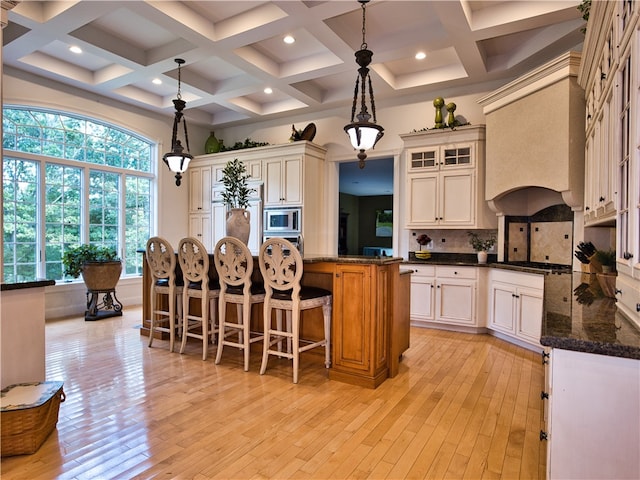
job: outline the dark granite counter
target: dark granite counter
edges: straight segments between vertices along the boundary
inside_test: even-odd
[[[55,280],[37,279],[37,280],[15,283],[0,283],[0,291],[20,290],[25,289],[43,287],[55,285]]]
[[[326,262],[347,263],[365,264],[374,265],[383,265],[403,262],[403,257],[372,256],[350,255],[341,256],[333,255],[309,254],[304,253],[303,258],[304,264]]]
[[[577,272],[545,275],[545,313],[540,341],[542,345],[561,349],[635,359],[640,359],[640,331],[633,322],[617,310],[615,298],[605,296],[596,275]]]

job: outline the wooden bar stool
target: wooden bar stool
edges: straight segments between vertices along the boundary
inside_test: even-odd
[[[252,305],[263,303],[265,296],[265,291],[262,284],[252,283],[251,277],[253,272],[253,259],[250,251],[244,243],[233,237],[223,237],[216,245],[214,252],[214,261],[220,283],[220,295],[218,301],[219,312],[218,317],[218,346],[215,364],[220,363],[224,346],[236,347],[244,351],[244,370],[249,371],[249,361],[250,347],[252,343],[263,340],[263,334],[250,331],[251,309]],[[226,303],[237,304],[237,318],[236,322],[229,321],[226,316]],[[237,337],[237,341],[232,340]]]
[[[202,243],[194,238],[184,238],[179,242],[178,255],[179,265],[182,271],[184,280],[183,295],[183,320],[182,341],[180,353],[183,353],[186,345],[187,337],[196,338],[202,340],[202,359],[206,360],[208,352],[209,341],[214,339],[215,333],[216,301],[219,296],[220,291],[218,283],[209,279],[209,258],[206,249]],[[190,298],[200,298],[201,310],[200,316],[190,312]]]
[[[180,325],[182,314],[182,279],[177,279],[175,274],[176,260],[175,251],[169,242],[163,238],[156,236],[148,239],[146,246],[146,259],[151,273],[152,279],[150,290],[150,309],[151,313],[149,339],[148,346],[151,347],[154,339],[154,332],[160,332],[169,333],[169,351],[173,353],[176,327]],[[160,295],[165,295],[167,299],[167,310],[160,308]],[[168,322],[168,327],[160,324]]]
[[[299,354],[312,348],[325,346],[325,367],[330,368],[330,337],[332,293],[321,288],[302,286],[300,282],[303,272],[303,262],[300,253],[292,243],[282,238],[271,238],[263,243],[260,249],[259,263],[265,286],[264,313],[264,331],[263,354],[260,374],[265,374],[269,355],[293,359],[293,382],[298,384]],[[324,338],[318,341],[313,341],[300,338],[300,323],[301,311],[314,308],[322,308],[324,323]],[[286,325],[282,327],[281,310],[286,312]],[[277,309],[275,326],[274,328],[271,314],[273,309]],[[283,352],[282,345],[285,338],[289,347]],[[277,349],[271,348],[277,344]]]

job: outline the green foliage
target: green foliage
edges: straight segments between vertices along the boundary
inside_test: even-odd
[[[483,251],[488,251],[494,246],[496,242],[496,237],[492,234],[488,239],[482,239],[479,235],[474,232],[467,232],[469,238],[469,242],[474,250],[478,252]]]
[[[64,274],[75,278],[79,277],[84,263],[89,262],[101,262],[119,260],[116,251],[112,248],[93,245],[82,244],[68,249],[63,253],[62,262],[64,266]]]
[[[223,200],[226,205],[231,208],[247,208],[249,205],[248,197],[254,190],[248,187],[247,179],[250,177],[246,172],[246,168],[244,164],[236,158],[232,161],[228,161],[223,171],[222,182],[225,188],[222,194]]]
[[[256,142],[251,140],[248,138],[243,142],[237,142],[232,146],[228,147],[223,145],[221,146],[220,151],[227,151],[251,148],[269,145],[269,143],[265,142]]]
[[[591,9],[592,0],[582,0],[580,4],[576,7],[582,14],[582,18],[587,22],[588,22],[590,14],[590,7]],[[584,35],[586,32],[586,26],[580,29],[580,30]]]
[[[595,254],[596,255],[596,259],[601,265],[606,266],[615,267],[616,263],[616,252],[610,249],[606,251],[602,250],[597,250]]]

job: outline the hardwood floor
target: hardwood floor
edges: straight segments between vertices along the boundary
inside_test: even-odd
[[[287,360],[271,359],[265,376],[259,376],[260,353],[252,351],[250,372],[244,372],[241,352],[226,348],[220,365],[214,365],[213,356],[202,362],[199,341],[188,345],[185,355],[167,353],[168,341],[155,341],[151,349],[139,334],[141,309],[125,307],[125,316],[90,322],[78,318],[47,322],[47,380],[63,380],[67,400],[61,404],[57,429],[34,455],[2,458],[2,479],[112,479],[151,478],[204,479],[261,478],[330,479],[399,478],[541,479],[545,477],[545,443],[540,441],[543,376],[540,355],[489,336],[412,328],[411,345],[401,364],[399,374],[373,391],[329,380],[320,355],[302,354],[299,385],[291,382],[291,366]]]

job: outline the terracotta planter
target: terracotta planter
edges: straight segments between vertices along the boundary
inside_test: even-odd
[[[105,291],[115,289],[119,279],[122,269],[122,262],[118,260],[117,261],[101,262],[85,262],[82,269],[82,276],[88,290],[95,291]]]
[[[227,235],[238,239],[246,245],[248,243],[250,231],[250,213],[248,210],[240,208],[233,208],[227,212],[226,223],[226,231]]]

